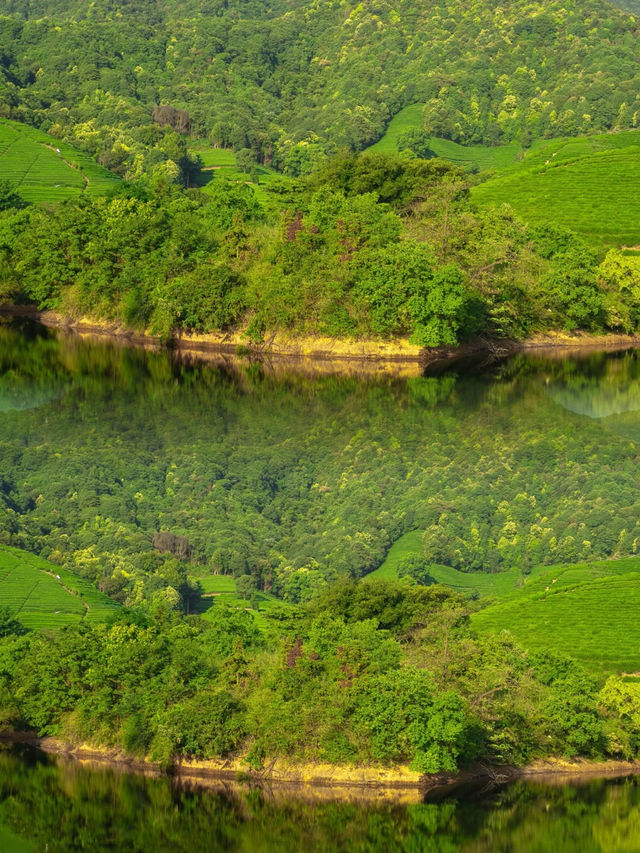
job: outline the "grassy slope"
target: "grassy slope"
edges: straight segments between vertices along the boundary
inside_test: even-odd
[[[86,618],[98,621],[103,620],[113,613],[120,606],[101,593],[89,582],[32,554],[5,546],[0,546],[0,604],[10,607],[25,626],[32,629],[59,627]]]
[[[510,167],[505,173],[475,187],[471,194],[478,204],[494,204],[509,203],[524,220],[533,223],[551,220],[560,226],[576,231],[601,250],[613,246],[635,246],[640,244],[640,198],[635,190],[640,180],[640,130],[572,139],[547,140],[528,153],[524,160]]]
[[[199,155],[203,164],[202,175],[199,185],[204,192],[215,184],[212,183],[219,177],[234,181],[239,181],[250,183],[260,202],[265,199],[264,185],[269,183],[275,177],[283,177],[278,173],[269,167],[262,165],[257,165],[258,184],[251,183],[250,176],[237,169],[235,153],[231,150],[212,147],[201,140],[192,139],[189,144],[189,151]]]
[[[524,587],[491,604],[473,616],[472,622],[479,631],[498,632],[507,628],[523,646],[535,650],[550,649],[577,659],[594,672],[601,674],[616,672],[640,672],[640,558],[617,560],[549,568],[530,579]]]
[[[502,170],[516,162],[521,146],[515,143],[501,146],[463,146],[449,140],[433,137],[430,145],[436,155],[465,167],[477,166],[479,170],[497,169]],[[405,108],[391,120],[383,137],[376,143],[367,149],[367,152],[375,152],[391,154],[398,153],[397,142],[400,135],[408,130],[421,129],[423,104],[414,104]]]
[[[120,179],[96,163],[90,156],[31,127],[3,118],[0,122],[0,177],[14,185],[25,200],[34,203],[55,203],[84,192],[93,195],[102,195]]]
[[[521,581],[521,573],[517,570],[513,570],[492,574],[462,572],[450,567],[433,565],[430,572],[436,581],[466,594],[476,594],[481,596],[496,595],[502,595],[516,588]],[[408,556],[418,556],[422,554],[422,543],[423,531],[412,531],[405,534],[391,547],[383,564],[373,572],[369,574],[366,578],[379,579],[397,579],[397,566],[399,561]]]
[[[475,593],[485,599],[480,610],[471,617],[477,631],[498,633],[506,629],[526,648],[533,650],[549,649],[575,658],[599,675],[615,672],[640,673],[640,557],[560,566],[535,567],[525,582],[517,569],[493,574],[465,573],[449,567],[433,566],[432,574],[437,581],[465,593]],[[385,561],[369,578],[395,578],[398,561],[406,556],[422,554],[422,531],[413,531],[402,536],[390,550]]]
[[[226,575],[205,575],[192,578],[199,582],[203,590],[204,597],[201,612],[205,619],[217,604],[227,605],[231,607],[250,610],[259,624],[264,624],[265,616],[274,604],[281,604],[282,602],[271,594],[261,591],[256,592],[257,610],[251,610],[251,601],[241,598],[236,591],[236,582],[233,577]]]
[[[536,140],[525,153],[518,144],[495,146],[465,146],[443,139],[432,139],[432,148],[437,155],[465,167],[476,167],[480,172],[491,171],[497,172],[473,189],[472,196],[479,205],[509,203],[523,220],[531,224],[551,222],[579,233],[600,251],[612,246],[640,246],[640,195],[634,190],[640,179],[640,130],[583,137]],[[396,154],[398,136],[409,129],[419,129],[422,125],[422,105],[416,104],[405,108],[391,121],[384,136],[367,150]]]

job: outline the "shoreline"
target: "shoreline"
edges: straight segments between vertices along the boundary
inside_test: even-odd
[[[264,787],[281,794],[309,797],[316,799],[389,799],[411,803],[439,799],[458,793],[489,790],[522,780],[551,785],[582,784],[598,778],[620,778],[640,774],[640,761],[633,762],[613,760],[600,761],[556,759],[541,759],[523,767],[487,765],[480,763],[454,773],[420,774],[404,766],[387,767],[316,764],[293,764],[275,760],[262,770],[248,770],[239,758],[195,761],[182,760],[165,769],[145,759],[139,759],[115,749],[102,748],[84,744],[72,744],[53,737],[39,737],[33,732],[0,731],[0,745],[22,745],[84,765],[110,767],[121,771],[159,778],[171,778],[182,784],[216,788]]]
[[[240,331],[199,334],[179,333],[168,341],[117,324],[97,321],[90,318],[73,318],[49,310],[41,311],[33,306],[4,305],[0,305],[0,316],[28,319],[70,335],[110,340],[125,345],[156,351],[172,351],[181,357],[235,364],[253,360],[264,362],[274,368],[284,365],[295,365],[299,368],[313,368],[313,372],[368,372],[412,376],[422,375],[428,368],[445,369],[458,363],[482,357],[491,361],[522,353],[558,359],[569,353],[578,356],[599,350],[619,351],[640,346],[640,335],[572,333],[555,331],[537,334],[523,341],[495,340],[479,337],[459,345],[425,348],[410,344],[408,339],[399,338],[386,341],[371,339],[357,340],[310,336],[291,337],[276,332],[259,344],[250,344]]]

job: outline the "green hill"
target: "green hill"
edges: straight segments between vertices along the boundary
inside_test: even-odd
[[[101,593],[87,581],[30,553],[5,546],[0,546],[0,604],[9,607],[25,627],[34,629],[59,627],[85,619],[100,621],[110,616],[119,608],[118,604]]]
[[[521,572],[516,569],[495,573],[463,572],[449,566],[431,565],[429,572],[436,582],[443,584],[466,594],[484,596],[505,594],[517,588],[522,582]],[[366,576],[367,579],[385,579],[392,580],[398,578],[397,570],[399,562],[408,557],[422,555],[422,545],[423,531],[409,531],[398,539],[390,549],[385,560],[380,567]]]
[[[102,195],[116,184],[120,179],[99,165],[88,155],[29,126],[8,120],[0,120],[0,176],[11,183],[26,201],[36,203],[52,203],[84,193],[91,195]]]
[[[548,568],[529,579],[523,587],[499,599],[473,615],[472,622],[478,631],[497,632],[508,630],[526,649],[537,650],[550,649],[577,659],[589,669],[602,674],[617,672],[635,673],[640,672],[640,558],[625,559]]]
[[[531,224],[552,222],[562,228],[568,228],[582,235],[589,243],[601,249],[613,246],[637,246],[640,242],[640,199],[634,190],[640,179],[640,130],[623,133],[544,141],[532,149],[523,160],[473,189],[472,197],[479,204],[510,204],[522,219]]]
[[[236,0],[212,5],[200,0],[134,3],[129,0],[95,0],[89,5],[72,0],[11,0],[0,19],[0,106],[2,113],[74,139],[119,168],[134,165],[143,145],[148,151],[158,141],[153,126],[156,107],[170,107],[180,111],[174,126],[233,149],[252,148],[267,162],[281,165],[298,156],[300,146],[318,143],[327,153],[344,148],[361,150],[381,136],[390,119],[411,103],[425,104],[431,134],[465,144],[519,143],[524,139],[633,127],[640,92],[639,35],[636,18],[602,0],[548,0],[543,6],[512,0],[497,6],[484,0],[452,6],[439,2],[424,5],[413,0],[347,5],[321,0],[276,0],[268,4]]]
[[[510,631],[518,642],[530,650],[550,649],[577,659],[598,674],[640,672],[640,624],[637,615],[640,610],[640,557],[579,564],[535,567],[525,578],[518,569],[495,573],[461,572],[448,566],[432,566],[430,573],[436,581],[466,594],[483,597],[482,608],[472,616],[473,627],[482,632]],[[397,579],[397,565],[402,558],[422,554],[422,531],[412,531],[400,538],[391,548],[384,563],[366,578],[381,579]]]
[[[464,168],[483,171],[490,169],[502,170],[515,163],[522,150],[520,143],[513,143],[502,145],[462,145],[449,139],[439,138],[434,135],[431,139],[430,148],[436,156],[446,159]],[[383,136],[374,144],[366,149],[367,153],[397,154],[400,136],[408,131],[423,129],[423,120],[424,104],[413,104],[400,111],[390,122]]]
[[[518,144],[464,146],[450,140],[432,137],[430,147],[436,155],[473,171],[495,172],[472,189],[472,199],[481,206],[509,204],[524,221],[533,225],[551,222],[580,234],[592,245],[600,250],[615,246],[640,246],[640,198],[630,188],[637,186],[640,176],[640,130],[585,136],[535,140],[526,151]],[[367,151],[397,154],[399,137],[408,130],[422,129],[423,123],[423,105],[415,104],[404,109],[392,119],[383,137]]]

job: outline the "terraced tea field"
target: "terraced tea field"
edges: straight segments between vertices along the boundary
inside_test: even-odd
[[[441,583],[467,595],[491,596],[505,594],[515,589],[522,581],[521,573],[516,569],[492,574],[463,572],[447,566],[433,565],[430,570],[431,575],[437,583]],[[421,555],[423,531],[410,531],[397,540],[389,551],[385,560],[379,568],[367,575],[366,579],[383,579],[393,580],[398,578],[397,571],[399,562],[408,557]]]
[[[207,575],[192,578],[199,582],[203,590],[203,599],[200,611],[205,619],[216,605],[225,605],[233,608],[250,610],[259,625],[265,624],[265,617],[274,604],[281,604],[282,602],[274,596],[262,591],[258,591],[255,596],[255,603],[258,609],[252,609],[252,602],[241,597],[236,590],[236,581],[232,576],[224,575]]]
[[[9,607],[25,627],[35,629],[61,627],[85,618],[102,622],[118,610],[119,605],[101,593],[87,581],[30,553],[0,545],[0,605]]]
[[[431,573],[435,580],[460,592],[486,599],[486,605],[472,616],[472,624],[478,631],[498,633],[507,629],[523,647],[533,650],[551,649],[581,661],[585,667],[598,674],[617,672],[640,673],[640,557],[579,564],[535,567],[524,579],[519,569],[490,574],[461,572],[451,567],[433,565]],[[404,558],[422,554],[422,531],[412,531],[400,538],[391,548],[384,563],[375,571],[368,575],[367,579],[396,579],[398,562]]]
[[[585,140],[572,140],[558,146],[548,145],[528,158],[519,166],[472,189],[472,197],[479,205],[508,203],[522,219],[531,224],[550,222],[581,234],[587,241],[600,250],[613,246],[635,247],[640,244],[640,197],[635,190],[640,179],[640,134],[621,134],[622,142],[632,138],[636,144],[585,153]],[[608,138],[613,142],[617,141],[614,134]],[[602,139],[597,136],[595,144]]]
[[[532,650],[549,648],[579,660],[587,668],[599,674],[626,672],[632,674],[640,671],[640,558],[630,558],[588,564],[549,568],[527,582],[524,587],[473,615],[472,623],[477,630],[485,632],[509,631],[521,645]]]
[[[239,170],[236,164],[236,156],[234,151],[228,149],[214,148],[200,140],[193,139],[189,143],[189,150],[199,156],[203,165],[199,182],[199,186],[206,194],[214,185],[215,180],[220,178],[250,184],[259,201],[263,202],[267,198],[263,187],[275,178],[284,177],[269,167],[262,165],[256,167],[258,183],[251,182],[251,176]]]
[[[614,246],[640,246],[640,195],[635,191],[640,177],[640,130],[572,138],[538,139],[526,151],[517,143],[495,146],[464,146],[449,140],[432,138],[431,147],[436,155],[473,171],[496,173],[472,188],[472,199],[480,205],[496,205],[509,204],[524,221],[532,225],[549,222],[579,233],[593,246],[603,252]],[[422,128],[422,104],[415,104],[405,108],[392,119],[383,137],[367,150],[371,152],[396,153],[398,140],[402,132]]]
[[[463,146],[450,140],[433,137],[430,146],[436,155],[464,167],[482,171],[490,169],[502,170],[516,162],[521,146],[516,143],[499,146]],[[398,153],[398,140],[401,135],[410,130],[421,130],[423,104],[414,104],[403,109],[391,120],[383,137],[367,149],[367,153],[372,152],[391,154]]]
[[[9,181],[26,201],[34,203],[55,203],[84,192],[91,195],[103,195],[121,179],[103,168],[88,155],[29,126],[3,119],[0,123],[0,178]]]

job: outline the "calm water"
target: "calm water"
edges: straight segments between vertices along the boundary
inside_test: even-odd
[[[583,785],[552,786],[519,782],[494,793],[432,803],[401,804],[355,801],[310,801],[267,790],[212,790],[181,786],[166,778],[147,778],[110,769],[96,769],[30,752],[0,752],[0,849],[5,853],[89,851],[117,851],[133,853],[244,851],[251,853],[274,851],[363,851],[426,853],[502,853],[620,853],[640,850],[640,789],[637,779],[591,781]]]
[[[544,563],[633,553],[640,536],[640,361],[636,352],[553,359],[517,357],[472,374],[460,370],[411,379],[308,376],[246,364],[238,368],[183,363],[167,353],[148,353],[60,336],[42,329],[0,322],[0,537],[86,572],[137,564],[158,527],[187,536],[200,566],[216,563],[224,549],[261,568],[267,581],[275,584],[282,567],[363,574],[379,565],[391,543],[406,531],[441,525],[463,568],[512,565],[524,548]],[[179,787],[168,781],[61,763],[37,754],[0,752],[0,851],[261,851],[302,850],[439,851],[640,851],[640,816],[637,780],[595,781],[584,786],[516,784],[487,796],[413,805],[346,802],[310,803],[256,790],[234,794]]]
[[[640,540],[640,362],[636,352],[550,360],[520,357],[490,366],[478,375],[458,371],[409,379],[308,376],[246,364],[236,369],[181,362],[166,352],[150,353],[55,335],[45,330],[0,324],[0,503],[0,534],[29,549],[71,557],[91,547],[102,568],[150,549],[151,533],[159,527],[187,537],[199,564],[215,564],[226,550],[247,565],[260,565],[265,581],[275,584],[285,568],[363,574],[378,566],[393,542],[405,531],[440,527],[446,550],[437,559],[464,569],[496,569],[517,564],[523,552],[540,564],[631,554]]]

